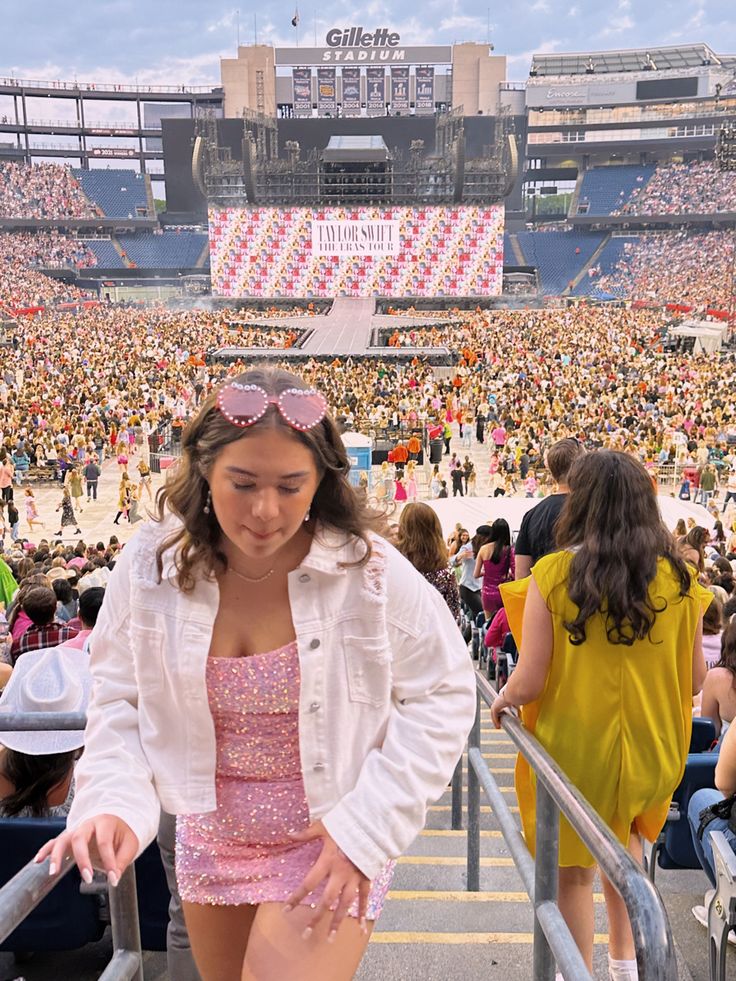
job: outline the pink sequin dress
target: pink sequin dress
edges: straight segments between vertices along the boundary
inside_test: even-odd
[[[321,841],[294,843],[287,835],[309,825],[309,813],[301,768],[298,734],[299,664],[296,641],[270,652],[241,658],[208,658],[206,672],[208,695],[216,732],[216,811],[177,817],[176,852],[176,875],[182,900],[207,905],[245,905],[285,901],[303,880],[321,853]],[[378,919],[392,878],[395,862],[389,862],[371,884],[367,919]],[[314,907],[322,892],[322,885],[301,902]],[[348,913],[357,917],[357,900]]]

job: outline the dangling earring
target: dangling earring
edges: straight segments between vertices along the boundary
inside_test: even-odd
[[[203,507],[203,513],[208,516],[211,512],[211,500],[212,502],[211,490],[209,487],[208,490],[204,506]]]
[[[307,510],[306,514],[304,518],[304,523],[308,522],[310,518],[311,509],[311,505],[309,506]]]

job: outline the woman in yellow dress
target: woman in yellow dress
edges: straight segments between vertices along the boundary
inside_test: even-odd
[[[511,626],[520,644],[519,664],[491,710],[497,727],[504,708],[523,705],[522,720],[635,857],[641,858],[640,836],[654,840],[666,821],[670,799],[684,772],[690,737],[692,696],[701,689],[706,670],[702,652],[702,615],[712,598],[680,556],[674,539],[662,522],[652,484],[642,463],[624,453],[602,450],[581,457],[569,477],[570,494],[555,529],[560,550],[541,559],[533,566],[521,623],[511,603],[506,603]],[[564,818],[560,818],[559,905],[589,967],[592,961],[594,859]],[[602,878],[609,922],[609,971],[614,981],[636,981],[635,949],[625,906],[611,885]],[[527,844],[534,851],[535,779],[521,756],[516,766],[516,786]]]

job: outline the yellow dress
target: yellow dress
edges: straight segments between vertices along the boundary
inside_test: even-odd
[[[566,581],[573,552],[563,551],[541,558],[531,572],[552,615],[554,635],[553,652],[546,688],[538,700],[522,708],[522,720],[623,843],[627,845],[632,823],[645,838],[654,840],[665,823],[671,796],[683,776],[692,725],[692,652],[697,623],[713,596],[694,579],[688,596],[679,597],[679,585],[667,560],[661,559],[649,593],[658,608],[666,599],[667,609],[657,616],[649,638],[629,646],[608,644],[602,615],[597,615],[587,622],[585,644],[574,647],[562,622],[572,620],[578,610],[567,594]],[[535,842],[535,776],[522,756],[517,757],[516,786],[525,838],[533,854]],[[593,866],[595,861],[565,819],[561,815],[559,866]],[[502,588],[511,629],[520,646],[520,618],[525,590],[520,582]]]

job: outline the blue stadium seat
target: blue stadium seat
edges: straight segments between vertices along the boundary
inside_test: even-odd
[[[651,855],[645,863],[651,880],[654,881],[656,865],[668,869],[700,869],[701,867],[693,846],[690,827],[687,817],[688,805],[693,794],[699,789],[715,787],[715,769],[718,759],[718,753],[702,752],[688,754],[684,776],[673,796],[671,812],[664,829],[658,840],[652,847]]]
[[[603,241],[604,233],[552,232],[519,232],[517,237],[527,262],[538,269],[544,295],[560,296],[574,278],[575,278]],[[576,255],[576,248],[581,251]]]
[[[714,722],[711,719],[702,717],[697,717],[692,719],[692,728],[689,751],[690,755],[710,751],[716,739]]]
[[[81,895],[80,890],[81,879],[76,869],[71,869],[53,890],[0,946],[2,952],[22,952],[76,949],[100,939],[106,925],[100,919],[98,898],[93,895]],[[4,885],[34,857],[43,844],[63,831],[66,825],[65,819],[23,818],[1,818],[0,823],[0,885]]]
[[[161,951],[166,950],[166,935],[169,919],[168,907],[171,898],[158,846],[155,840],[140,856],[135,863],[136,883],[140,925],[141,945],[144,950]]]
[[[73,174],[80,183],[85,194],[90,201],[100,207],[106,216],[124,218],[151,218],[146,187],[145,176],[129,169],[96,169],[90,170],[74,169]]]
[[[586,275],[570,294],[578,297],[589,296],[600,299],[616,296],[622,298],[627,294],[624,286],[610,286],[605,289],[599,288],[598,284],[600,279],[611,274],[624,254],[627,244],[634,244],[638,242],[638,236],[620,236],[611,238],[606,244],[597,260],[595,265],[600,268],[600,274],[592,278]]]
[[[195,232],[169,230],[163,234],[141,233],[130,235],[119,235],[118,241],[130,260],[139,268],[163,268],[182,269],[195,268],[208,240],[207,234]]]
[[[124,268],[124,262],[112,243],[109,239],[85,240],[86,246],[94,253],[97,259],[97,264],[101,269],[114,268]]]
[[[654,172],[655,164],[647,165],[622,165],[602,167],[594,167],[584,174],[578,202],[577,215],[609,215],[627,202],[635,189],[645,186]]]

